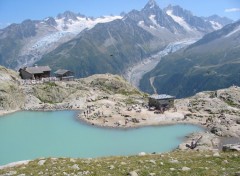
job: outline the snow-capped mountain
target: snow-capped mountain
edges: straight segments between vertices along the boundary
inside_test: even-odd
[[[208,17],[203,17],[203,19],[208,21],[212,24],[213,28],[217,30],[218,29],[220,29],[224,26],[233,22],[234,21],[230,19],[225,17],[221,17],[217,15],[213,15]]]
[[[163,11],[154,0],[150,0],[141,11],[133,10],[123,16],[107,16],[96,18],[87,17],[81,14],[67,11],[54,17],[49,17],[42,20],[27,20],[20,24],[13,24],[4,29],[0,30],[0,65],[16,69],[25,65],[31,65],[43,58],[43,55],[51,54],[51,58],[60,59],[51,53],[59,54],[56,50],[62,55],[62,49],[66,54],[66,58],[72,55],[70,48],[79,47],[77,46],[68,44],[81,40],[78,45],[86,44],[87,58],[97,49],[101,52],[99,56],[107,53],[108,49],[112,47],[122,52],[117,54],[126,57],[125,53],[130,53],[125,49],[136,49],[135,54],[132,53],[133,60],[138,60],[139,55],[137,51],[141,50],[141,56],[156,53],[163,47],[166,47],[169,43],[188,38],[198,38],[203,36],[203,35],[216,29],[208,19],[204,19],[199,17],[193,16],[191,12],[185,10],[178,6],[169,6]],[[91,48],[95,47],[94,43],[98,45],[102,44],[105,48]],[[82,41],[83,38],[87,38],[87,35],[92,41]],[[212,18],[209,20],[220,24],[219,20],[217,21]]]
[[[70,32],[76,34],[77,34],[84,30],[85,29],[90,29],[99,23],[104,23],[112,21],[117,19],[121,19],[123,17],[121,16],[105,16],[97,18],[90,18],[80,14],[76,14],[72,12],[68,11],[67,11],[62,14],[59,14],[55,19],[56,25],[55,25],[58,30],[58,31],[65,32]]]
[[[213,26],[213,25],[210,21],[202,19],[201,17],[194,16],[190,11],[186,10],[185,10],[179,6],[175,6],[169,5],[168,7],[163,10],[170,16],[170,17],[187,31],[206,33],[211,32],[216,29],[216,26]],[[220,26],[219,24],[218,29],[222,27],[222,25]]]
[[[41,59],[42,55],[47,53],[51,51],[61,44],[66,42],[72,39],[83,30],[93,28],[97,24],[102,23],[106,23],[112,21],[116,19],[121,19],[121,16],[105,16],[97,18],[88,18],[83,15],[74,13],[69,11],[67,11],[62,14],[57,15],[55,18],[51,17],[46,18],[43,20],[38,20],[34,21],[30,20],[26,20],[20,24],[13,24],[4,29],[0,30],[0,40],[3,40],[0,44],[0,64],[8,67],[17,69],[18,68],[25,65],[31,65],[40,59]],[[5,53],[4,48],[9,47],[14,52],[10,53]]]
[[[150,0],[140,11],[137,10],[133,10],[126,14],[122,19],[118,19],[110,22],[96,25],[89,30],[84,30],[72,40],[61,45],[51,52],[43,56],[43,58],[36,64],[40,65],[44,65],[48,64],[54,70],[63,67],[74,71],[77,77],[83,77],[99,73],[107,73],[122,74],[131,66],[139,62],[148,57],[153,56],[171,43],[179,41],[184,39],[197,38],[201,37],[205,34],[214,30],[211,23],[199,17],[193,16],[191,12],[184,10],[179,7],[168,7],[168,9],[162,10],[154,0]],[[182,21],[179,20],[181,17]]]

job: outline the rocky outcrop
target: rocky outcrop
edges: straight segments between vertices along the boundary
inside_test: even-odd
[[[0,67],[0,75],[1,73],[0,82],[0,113],[2,112],[18,110],[47,110],[70,109],[80,109],[85,108],[86,102],[94,102],[102,100],[107,99],[111,97],[117,102],[125,101],[127,99],[131,99],[132,96],[136,99],[143,98],[144,94],[139,91],[133,87],[120,76],[107,74],[103,75],[94,75],[90,77],[66,82],[60,81],[40,83],[33,82],[30,84],[23,84],[23,80],[21,80],[17,73],[3,67]]]
[[[4,67],[0,66],[0,107],[0,111],[9,111],[16,110],[20,109],[24,107],[24,99],[25,97],[22,90],[19,88],[20,82],[20,78],[17,74],[17,73]]]
[[[226,89],[222,89],[215,91],[211,91],[203,92],[199,93],[194,96],[184,99],[180,99],[175,102],[177,109],[184,112],[185,116],[185,121],[190,121],[195,120],[199,121],[202,125],[207,127],[211,132],[218,136],[231,137],[240,137],[240,127],[239,123],[240,109],[240,87],[233,86]]]

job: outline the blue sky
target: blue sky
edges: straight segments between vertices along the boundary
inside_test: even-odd
[[[11,23],[19,23],[26,19],[42,19],[46,17],[51,16],[55,17],[57,14],[68,10],[90,16],[96,17],[104,15],[111,15],[109,14],[117,15],[124,11],[124,12],[128,12],[133,9],[141,10],[148,1],[149,0],[0,0],[0,27],[4,26]],[[185,9],[192,11],[193,14],[199,16],[209,16],[213,14],[217,14],[221,16],[225,16],[230,18],[236,20],[240,19],[240,0],[155,0],[161,8],[165,7],[169,4],[175,5],[179,5]]]

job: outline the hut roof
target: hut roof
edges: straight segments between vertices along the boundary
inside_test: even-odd
[[[175,99],[175,97],[170,95],[164,94],[162,94],[158,95],[157,94],[149,96],[149,98],[158,99],[156,100],[170,99]]]
[[[54,73],[58,75],[63,75],[67,73],[67,72],[74,73],[68,70],[62,69],[60,69],[55,72]]]
[[[36,74],[46,72],[47,71],[51,71],[51,68],[48,66],[36,66],[34,67],[28,67],[24,68],[24,70],[32,74]]]

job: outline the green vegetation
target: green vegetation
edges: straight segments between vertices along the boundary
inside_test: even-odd
[[[234,107],[238,107],[238,103],[237,105],[234,101],[230,100],[225,100],[226,103],[230,106]]]
[[[55,103],[59,103],[61,102],[73,92],[73,90],[64,88],[60,86],[59,86],[55,83],[49,82],[51,83],[46,83],[42,85],[37,85],[34,87],[33,88],[33,92],[34,96],[36,96],[41,102],[53,104]]]
[[[181,98],[191,96],[198,92],[209,90],[215,90],[229,87],[233,85],[240,85],[240,52],[239,47],[240,41],[235,39],[240,35],[237,32],[232,35],[227,35],[235,28],[239,26],[240,22],[238,21],[221,29],[206,35],[201,39],[195,43],[184,49],[178,51],[163,58],[157,66],[153,70],[146,74],[140,82],[140,89],[146,92],[153,93],[153,88],[150,82],[150,78],[155,78],[153,84],[158,93],[167,93]]]
[[[67,158],[51,159],[51,158],[39,160],[39,159],[32,161],[26,166],[21,166],[0,170],[0,174],[14,173],[13,175],[25,174],[28,175],[80,175],[103,176],[109,175],[116,176],[127,176],[129,172],[135,171],[139,176],[160,175],[179,175],[186,176],[184,175],[205,176],[234,175],[239,171],[240,153],[233,153],[235,152],[215,154],[211,152],[183,151],[176,151],[174,152],[154,155],[138,156],[114,157],[95,159],[71,159]]]
[[[55,82],[45,82],[47,83],[43,83],[51,87],[56,87],[57,86]]]
[[[158,65],[150,72],[145,75],[140,82],[140,86],[141,90],[149,93],[153,93],[153,89],[150,83],[150,78],[155,77],[153,85],[157,90],[158,93],[165,93],[170,94],[176,96],[180,98],[191,96],[198,92],[209,90],[215,90],[224,88],[229,87],[233,85],[240,85],[240,61],[239,63],[240,55],[240,51],[237,47],[233,48],[224,49],[220,48],[220,47],[213,51],[211,50],[205,52],[203,48],[199,47],[200,48],[194,48],[187,50],[182,50],[178,52],[168,56],[164,57]]]
[[[136,102],[135,99],[129,97],[129,98],[126,99],[125,102],[127,105],[133,105],[138,103]]]

